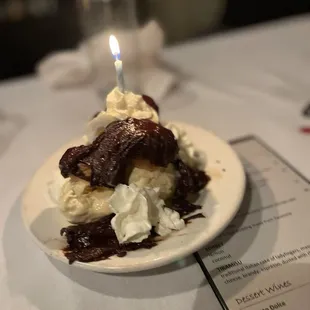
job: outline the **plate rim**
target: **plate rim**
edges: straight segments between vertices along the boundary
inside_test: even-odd
[[[105,273],[113,273],[117,274],[143,271],[152,269],[167,265],[177,260],[177,259],[186,257],[194,253],[213,240],[223,232],[236,215],[240,207],[245,192],[246,184],[246,177],[244,168],[238,155],[229,143],[210,130],[206,130],[205,128],[188,123],[173,120],[168,122],[181,127],[190,127],[202,130],[209,134],[213,135],[216,139],[230,148],[232,154],[235,158],[235,161],[238,163],[242,187],[236,196],[236,206],[227,219],[216,231],[209,235],[203,243],[198,241],[192,243],[177,254],[173,254],[165,257],[156,258],[148,262],[144,262],[141,266],[138,261],[137,263],[126,266],[106,266],[98,264],[100,261],[87,263],[76,261],[73,265],[69,265],[67,258],[63,255],[56,255],[52,253],[55,251],[62,251],[60,250],[49,250],[35,235],[31,230],[26,219],[25,208],[24,208],[28,190],[36,176],[44,165],[61,149],[73,142],[81,139],[81,137],[71,140],[67,143],[61,146],[46,158],[36,170],[31,177],[28,182],[22,193],[21,208],[21,213],[23,224],[34,243],[48,256],[70,266],[80,268],[94,272]]]

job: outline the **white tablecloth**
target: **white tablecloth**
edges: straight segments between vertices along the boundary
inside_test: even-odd
[[[310,98],[310,40],[307,39],[310,32],[310,14],[300,17],[271,23],[264,26],[258,26],[213,37],[208,40],[204,39],[174,48],[165,52],[164,57],[167,61],[188,75],[198,79],[201,85],[198,97],[201,97],[195,111],[182,115],[189,121],[198,123],[212,129],[227,139],[248,132],[256,133],[263,138],[310,179],[310,167],[308,163],[308,155],[310,151],[310,136],[301,135],[298,131],[300,125],[310,125],[310,122],[301,116],[301,109]]]
[[[19,213],[21,193],[30,177],[47,156],[65,142],[83,132],[82,124],[100,107],[100,100],[91,92],[82,90],[54,92],[34,78],[18,80],[0,85],[0,166],[1,170],[0,185],[1,195],[0,218],[0,295],[1,309],[41,309],[136,309],[177,309],[181,310],[220,309],[198,266],[190,259],[185,262],[186,266],[182,268],[177,264],[158,270],[129,276],[110,276],[89,273],[52,262],[34,246],[23,229]],[[178,69],[196,79],[184,82],[179,92],[175,92],[161,104],[164,117],[193,123],[215,131],[219,135],[227,139],[250,133],[259,135],[310,178],[310,167],[307,160],[310,149],[309,137],[299,133],[298,126],[309,123],[300,116],[300,109],[310,97],[310,91],[308,78],[310,71],[310,42],[307,38],[310,31],[310,16],[272,24],[266,27],[255,27],[248,30],[202,40],[166,50],[163,57]]]
[[[76,136],[82,134],[84,122],[100,107],[100,102],[93,93],[86,91],[69,91],[58,93],[50,90],[36,80],[30,79],[0,85],[0,92],[0,164],[1,170],[0,187],[1,191],[0,228],[1,247],[0,252],[0,297],[1,309],[10,310],[47,310],[64,309],[68,310],[103,309],[113,310],[124,309],[145,310],[146,308],[153,309],[185,310],[192,309],[198,310],[203,308],[205,304],[210,304],[211,310],[219,310],[212,291],[209,288],[199,267],[192,258],[160,269],[131,275],[105,275],[88,272],[49,260],[31,241],[22,224],[20,214],[20,197],[25,186],[31,176],[47,157],[61,145]]]

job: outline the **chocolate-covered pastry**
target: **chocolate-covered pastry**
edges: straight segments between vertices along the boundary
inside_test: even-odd
[[[113,188],[119,184],[127,184],[126,175],[126,170],[133,159],[139,158],[148,160],[153,165],[165,167],[175,159],[178,152],[178,145],[172,132],[161,125],[146,119],[140,119],[129,118],[125,120],[112,122],[98,138],[91,144],[87,146],[84,145],[68,149],[62,157],[59,164],[61,173],[65,178],[73,175],[81,178],[90,181],[91,186],[103,186]]]
[[[151,97],[127,92],[123,93],[116,87],[107,97],[107,109],[93,121],[89,122],[86,137],[89,144],[69,148],[63,155],[59,163],[61,175],[69,180],[62,185],[62,191],[59,197],[61,210],[69,221],[76,224],[62,229],[60,234],[66,238],[68,244],[63,251],[71,265],[74,261],[87,262],[103,260],[115,255],[122,257],[129,251],[141,249],[150,249],[174,231],[179,231],[196,218],[204,217],[202,213],[196,214],[201,207],[187,200],[192,194],[196,194],[206,186],[210,179],[205,173],[190,166],[205,166],[201,156],[193,157],[191,152],[194,146],[191,142],[183,143],[186,138],[185,133],[174,126],[166,128],[159,123],[159,108]],[[72,216],[75,210],[84,216]],[[184,153],[188,155],[182,161],[179,156]]]

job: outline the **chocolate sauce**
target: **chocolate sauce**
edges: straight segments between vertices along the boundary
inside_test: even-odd
[[[73,264],[75,261],[86,262],[98,261],[107,259],[115,255],[122,257],[126,256],[128,251],[134,251],[140,249],[150,249],[157,245],[155,238],[158,236],[152,228],[151,234],[148,238],[139,243],[133,243],[119,244],[116,236],[111,226],[111,219],[115,216],[113,215],[106,216],[95,222],[83,224],[74,225],[61,229],[60,234],[66,237],[68,245],[63,251],[69,262],[69,264]],[[200,218],[204,218],[204,214],[200,213],[195,215],[187,217],[184,220],[186,224],[190,223],[192,219]]]
[[[181,217],[183,217],[197,210],[202,208],[201,206],[190,203],[190,202],[183,198],[174,198],[170,201],[172,202],[168,205],[166,206],[173,210],[179,213]]]
[[[92,117],[91,119],[93,119],[97,117],[101,112],[102,111],[97,111]]]
[[[61,158],[59,165],[62,174],[65,178],[73,175],[89,181],[91,186],[103,186],[113,188],[119,184],[127,184],[126,172],[133,159],[139,158],[148,160],[153,165],[165,167],[175,159],[178,152],[178,145],[172,132],[161,125],[146,119],[140,119],[129,118],[125,120],[117,121],[110,123],[104,132],[91,144],[87,146],[83,145],[68,149]],[[81,165],[86,166],[90,170],[88,175],[85,174],[85,169],[81,169]]]
[[[124,257],[128,251],[134,251],[138,249],[150,249],[156,245],[153,235],[139,243],[135,243],[119,244],[114,231],[111,226],[111,220],[115,215],[109,215],[95,222],[85,224],[73,225],[62,229],[60,233],[66,237],[68,245],[64,250],[64,254],[68,259],[71,265],[74,261],[87,262],[109,259],[108,258],[115,255],[120,257]]]
[[[196,169],[190,167],[181,160],[178,159],[174,161],[174,165],[179,175],[177,179],[176,189],[174,196],[176,198],[186,198],[188,194],[197,193],[204,188],[210,182],[210,177],[203,171]]]
[[[159,108],[158,106],[152,98],[146,95],[142,95],[143,100],[151,107],[157,112],[158,115],[159,113]]]
[[[191,220],[199,218],[205,218],[205,216],[201,213],[200,213],[184,218],[184,221],[186,224],[191,223]]]

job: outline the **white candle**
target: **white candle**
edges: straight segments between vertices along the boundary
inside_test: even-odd
[[[121,92],[124,92],[125,88],[123,70],[123,65],[121,60],[120,59],[120,51],[119,44],[115,36],[113,35],[111,35],[109,41],[111,51],[115,61],[114,65],[115,65],[117,81],[118,88],[119,88]]]

